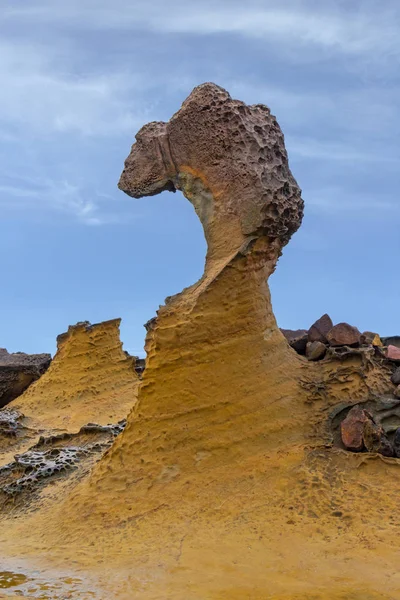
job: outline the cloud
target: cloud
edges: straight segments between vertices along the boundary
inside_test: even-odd
[[[387,192],[382,193],[376,192],[375,194],[369,193],[351,192],[347,191],[340,187],[332,186],[319,189],[309,189],[305,199],[307,208],[314,212],[322,212],[331,214],[342,213],[356,213],[359,221],[361,217],[379,219],[377,218],[388,219],[390,213],[398,213],[400,209],[399,203],[387,194]]]
[[[311,1],[284,0],[280,3],[251,0],[245,3],[225,0],[203,0],[199,2],[189,2],[181,0],[145,2],[141,0],[134,2],[126,0],[102,0],[70,1],[61,5],[50,0],[43,0],[37,3],[16,6],[10,2],[2,15],[10,20],[23,18],[44,22],[70,24],[78,28],[113,30],[128,30],[134,28],[161,33],[200,35],[221,34],[233,34],[248,38],[260,38],[274,42],[281,42],[287,47],[296,46],[298,50],[307,46],[334,51],[353,56],[370,54],[373,59],[398,59],[400,55],[398,36],[399,11],[395,2],[388,2],[385,8],[382,3],[367,1],[361,5],[342,4],[332,1],[317,4]]]
[[[104,211],[101,205],[104,194],[94,192],[90,194],[85,190],[74,184],[65,180],[54,180],[43,177],[29,177],[23,176],[18,178],[14,177],[3,178],[4,183],[0,183],[0,205],[3,210],[32,211],[40,214],[44,211],[55,211],[63,215],[70,216],[87,225],[99,225],[118,222],[119,218],[117,214]],[[126,221],[126,215],[123,220]]]
[[[141,104],[139,96],[133,97],[132,91],[137,83],[133,73],[128,78],[125,73],[113,73],[98,75],[91,73],[78,75],[71,72],[71,65],[62,61],[53,47],[44,47],[39,43],[21,44],[17,41],[3,40],[0,44],[0,77],[2,81],[2,93],[0,97],[0,138],[12,138],[15,134],[9,127],[24,128],[25,134],[31,131],[43,135],[71,133],[87,136],[114,136],[121,132],[135,131],[143,121],[147,112],[146,104]]]
[[[332,141],[323,141],[306,137],[294,137],[289,136],[286,140],[289,154],[302,159],[312,159],[322,161],[339,161],[357,163],[380,163],[391,164],[397,169],[400,162],[400,158],[390,153],[390,150],[383,154],[380,148],[373,148],[369,151],[359,148],[355,145]]]

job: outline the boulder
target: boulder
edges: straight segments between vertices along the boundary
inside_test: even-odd
[[[390,360],[397,362],[400,362],[400,348],[397,347],[393,345],[388,345],[386,353],[386,357]]]
[[[372,416],[358,405],[355,405],[348,413],[346,417],[341,424],[341,438],[346,449],[356,452],[361,452],[364,448],[364,443],[363,438],[364,426],[366,422],[371,421],[372,423]]]
[[[297,330],[293,330],[281,329],[282,334],[283,334],[289,343],[292,348],[299,354],[305,355],[306,349],[308,338],[308,331],[303,329]]]
[[[316,321],[311,327],[308,334],[308,340],[311,342],[318,341],[323,343],[327,343],[327,339],[326,334],[332,329],[333,323],[331,319],[328,314],[324,314],[321,318]]]
[[[393,447],[381,426],[368,419],[364,422],[363,431],[363,439],[365,447],[369,452],[378,453],[388,457],[393,456]]]
[[[325,356],[327,349],[326,345],[318,341],[313,342],[308,342],[306,349],[306,355],[309,361],[314,361],[321,360]]]
[[[326,336],[328,341],[331,346],[354,346],[360,344],[361,333],[357,328],[350,325],[346,323],[340,323],[335,326],[328,332]]]
[[[20,395],[32,382],[36,380],[46,371],[50,364],[51,360],[51,355],[46,353],[44,354],[26,354],[21,352],[13,353],[8,353],[7,349],[2,348],[0,350],[0,408],[6,405]]]
[[[394,395],[395,397],[400,399],[400,386],[399,384],[394,392]]]
[[[400,458],[400,427],[396,430],[393,441],[393,446],[394,456],[398,458]]]
[[[379,334],[372,332],[367,331],[362,333],[360,340],[361,344],[365,344],[370,345],[377,347],[382,347],[383,345],[382,341],[379,335]]]
[[[398,367],[394,372],[392,375],[391,380],[394,385],[400,385],[400,367]]]
[[[397,336],[393,336],[383,337],[382,340],[383,344],[386,346],[392,345],[398,348],[400,348],[400,336],[395,335]]]

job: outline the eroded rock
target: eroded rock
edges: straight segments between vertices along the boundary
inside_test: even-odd
[[[6,405],[19,396],[36,380],[47,370],[51,362],[51,354],[27,354],[20,352],[9,354],[6,349],[0,347],[0,408]]]
[[[315,361],[322,359],[325,356],[327,349],[326,345],[318,341],[313,342],[307,342],[306,355],[308,360]]]
[[[331,346],[352,346],[360,344],[361,333],[357,328],[346,323],[339,323],[332,328],[326,335],[328,341]]]
[[[0,467],[0,490],[7,496],[16,496],[24,492],[33,490],[46,480],[77,467],[84,459],[96,453],[103,452],[111,445],[113,441],[124,429],[127,421],[123,420],[116,424],[101,425],[96,423],[90,423],[82,427],[79,432],[74,434],[64,433],[47,437],[41,436],[38,442],[28,450],[20,454],[16,454],[13,462]],[[19,415],[10,415],[14,427]],[[2,415],[4,411],[0,411],[0,426]]]
[[[400,426],[395,432],[394,438],[393,441],[393,446],[394,456],[398,458],[400,458]]]
[[[333,322],[328,314],[325,314],[317,320],[310,328],[308,335],[308,338],[310,342],[318,341],[323,343],[327,343],[327,333],[331,330],[333,326]]]
[[[178,188],[191,201],[203,225],[208,247],[207,262],[236,253],[245,242],[265,236],[280,241],[280,247],[286,244],[301,224],[304,205],[299,188],[289,169],[283,135],[276,120],[267,106],[260,104],[249,106],[242,102],[232,99],[227,91],[213,83],[205,83],[195,88],[169,122],[154,122],[144,126],[137,134],[118,185],[127,194],[136,198],[153,195],[165,190],[174,191]]]
[[[397,368],[392,375],[391,380],[394,385],[400,385],[400,367],[397,367]]]
[[[91,324],[85,321],[69,327],[67,331],[57,337],[57,352],[50,366],[43,376],[12,403],[11,407],[21,411],[27,417],[33,419],[37,427],[44,430],[57,428],[77,431],[84,423],[96,420],[105,425],[111,418],[116,422],[126,417],[135,403],[139,378],[135,371],[136,359],[124,352],[119,334],[120,318],[96,324]]]
[[[346,417],[341,424],[341,436],[344,446],[349,450],[356,452],[362,451],[364,447],[364,441],[363,436],[365,423],[372,421],[372,416],[358,405],[356,405],[351,409]]]
[[[374,346],[378,347],[382,347],[383,345],[381,338],[380,338],[379,334],[372,332],[367,331],[363,332],[360,338],[360,343]]]
[[[393,448],[382,427],[378,424],[374,423],[372,419],[367,419],[363,424],[363,442],[367,451],[381,454],[389,457],[393,456]]]

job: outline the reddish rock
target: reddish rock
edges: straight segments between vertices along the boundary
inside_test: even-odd
[[[303,355],[306,353],[306,349],[308,338],[308,331],[303,329],[304,330],[293,330],[281,329],[282,334],[283,334],[289,343],[292,348],[298,353]]]
[[[313,342],[308,342],[306,349],[306,355],[309,361],[314,361],[321,360],[325,356],[327,349],[326,345],[318,341]]]
[[[363,450],[364,446],[363,436],[364,428],[364,424],[369,421],[372,421],[372,416],[366,411],[356,404],[349,412],[341,424],[341,436],[344,446],[349,450],[357,452]]]
[[[396,362],[400,362],[400,348],[397,347],[392,345],[389,345],[387,349],[386,355],[389,360],[392,360]]]
[[[311,327],[308,334],[308,340],[311,342],[318,341],[323,343],[327,343],[327,339],[326,334],[332,329],[333,323],[331,319],[328,314],[324,314],[321,318],[316,321]]]
[[[360,343],[361,333],[357,328],[350,325],[346,323],[340,323],[333,327],[327,334],[327,340],[331,346],[352,346],[356,345]]]
[[[392,445],[386,436],[385,432],[381,426],[376,424],[372,420],[368,420],[364,423],[363,430],[363,438],[364,444],[366,448],[369,452],[378,453],[389,457],[393,456],[393,449]]]

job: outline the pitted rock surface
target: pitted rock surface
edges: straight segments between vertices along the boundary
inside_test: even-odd
[[[119,188],[134,198],[153,195],[165,190],[181,190],[193,204],[202,223],[210,250],[219,253],[226,251],[226,242],[233,237],[239,248],[245,239],[267,236],[271,239],[279,239],[284,246],[301,224],[304,205],[299,188],[290,170],[282,132],[276,120],[267,106],[260,104],[250,106],[232,98],[226,90],[212,83],[205,83],[195,88],[169,122],[153,122],[146,125],[138,132],[119,182]],[[222,245],[221,229],[232,229]]]
[[[0,467],[0,490],[7,496],[15,496],[25,491],[30,491],[43,481],[77,467],[84,458],[103,451],[111,445],[113,441],[125,428],[126,420],[122,420],[116,424],[101,425],[96,423],[90,423],[84,426],[75,434],[64,433],[47,437],[40,437],[38,442],[27,451],[21,454],[16,454],[13,462]],[[21,416],[15,411],[8,411],[12,431],[18,424],[18,420]],[[5,411],[0,411],[0,426],[2,415]]]

